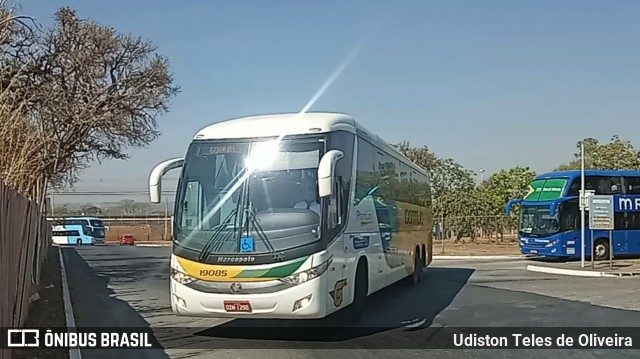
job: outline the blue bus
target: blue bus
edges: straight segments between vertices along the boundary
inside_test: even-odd
[[[105,242],[106,228],[102,220],[95,217],[68,217],[64,218],[48,219],[53,222],[55,232],[56,229],[70,231],[79,230],[79,234],[84,238],[79,239],[81,243],[78,243],[78,239],[76,237],[74,244],[99,244]]]
[[[570,259],[581,257],[581,224],[579,199],[581,187],[581,170],[552,172],[537,176],[530,185],[528,194],[523,198],[510,201],[507,205],[507,215],[511,214],[514,205],[520,204],[519,237],[521,253],[534,256],[559,257]],[[615,171],[585,170],[585,190],[591,190],[596,195],[614,195],[614,218],[615,228],[613,232],[613,255],[640,255],[640,171]],[[592,248],[595,261],[609,259],[609,230],[594,230],[592,239],[588,218],[588,212],[585,210],[585,258],[591,258]]]

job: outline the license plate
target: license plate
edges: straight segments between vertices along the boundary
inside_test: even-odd
[[[230,312],[248,312],[248,313],[252,312],[252,310],[250,302],[246,301],[225,301],[224,304],[225,311]]]
[[[538,250],[531,250],[530,253],[535,254],[539,253],[538,252]]]

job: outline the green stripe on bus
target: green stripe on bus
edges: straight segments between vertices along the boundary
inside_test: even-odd
[[[266,269],[251,269],[245,270],[238,274],[235,278],[280,278],[288,276],[294,273],[309,257],[308,255],[288,264],[282,265],[277,267]]]

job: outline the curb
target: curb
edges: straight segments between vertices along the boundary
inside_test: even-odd
[[[137,244],[134,246],[139,247],[169,247],[172,245],[170,244]]]
[[[580,270],[566,269],[550,267],[531,265],[527,265],[527,271],[529,271],[550,274],[566,275],[570,276],[591,277],[607,277],[609,278],[640,275],[640,272],[610,272],[602,271]]]
[[[65,316],[67,329],[76,328],[74,315],[71,301],[70,294],[66,272],[66,268],[64,262],[64,258],[62,252],[63,248],[59,247],[58,248],[61,277],[63,297]],[[69,348],[69,359],[82,359],[80,348]]]
[[[459,260],[476,259],[503,259],[501,260],[508,259],[517,259],[526,258],[525,256],[519,255],[488,255],[484,256],[480,255],[475,256],[473,255],[448,256],[444,255],[433,255],[433,259]]]

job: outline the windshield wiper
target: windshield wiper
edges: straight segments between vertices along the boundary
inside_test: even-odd
[[[228,215],[209,239],[198,255],[198,260],[201,262],[205,260],[213,250],[219,248],[222,244],[230,232],[225,232],[225,235],[221,236],[221,233],[226,230],[227,226],[235,219],[239,208],[234,208]]]
[[[252,212],[252,211],[245,209],[246,214],[247,212],[248,219],[253,227],[256,231],[260,240],[266,245],[267,249],[272,256],[276,261],[281,261],[285,258],[281,255],[277,255],[275,250],[273,246],[268,238],[266,234]]]
[[[241,217],[241,223],[244,223],[246,221],[246,232],[248,236],[250,232],[250,228],[253,227],[257,233],[259,238],[265,245],[268,251],[272,256],[275,261],[284,261],[284,256],[276,254],[276,252],[273,246],[259,223],[255,217],[254,213],[250,208],[250,195],[249,197],[250,185],[249,180],[247,180],[244,185],[243,195],[241,200],[243,211]],[[242,237],[242,229],[239,234],[239,236]],[[244,217],[246,213],[246,219]]]

